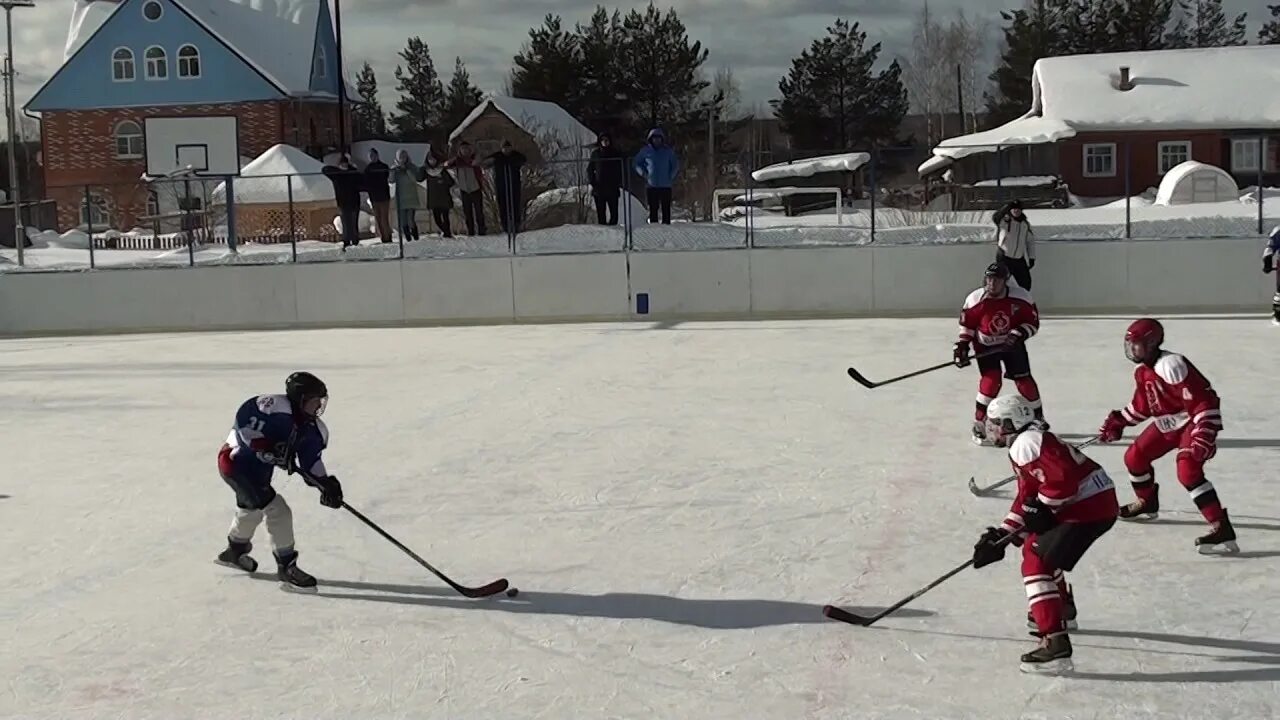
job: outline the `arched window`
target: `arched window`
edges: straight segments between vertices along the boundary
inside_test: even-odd
[[[131,50],[127,48],[118,48],[113,52],[112,61],[112,75],[114,81],[131,81],[135,79],[135,71],[134,56]]]
[[[122,121],[116,126],[114,131],[115,153],[116,157],[122,159],[133,159],[142,158],[144,154],[144,139],[143,132],[139,125],[132,121]]]
[[[317,46],[314,61],[314,75],[318,78],[322,78],[326,77],[326,55],[323,46]]]
[[[168,78],[166,53],[163,48],[152,46],[145,51],[146,73],[148,79],[164,79]]]
[[[184,45],[177,52],[178,74],[180,78],[197,78],[201,76],[199,50],[192,45]]]
[[[82,198],[80,202],[80,225],[99,230],[104,230],[110,228],[110,216],[106,200],[100,194],[92,193],[86,198]]]

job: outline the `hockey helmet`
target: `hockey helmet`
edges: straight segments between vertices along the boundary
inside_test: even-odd
[[[1124,341],[1125,356],[1134,363],[1143,363],[1151,361],[1159,351],[1164,339],[1164,330],[1162,325],[1158,320],[1151,318],[1141,318],[1131,323],[1125,334]]]
[[[318,378],[309,372],[299,371],[291,374],[286,380],[286,395],[295,414],[313,417],[321,416],[327,406],[328,395],[326,385]],[[307,406],[311,400],[320,400],[313,411],[308,411]]]
[[[1001,262],[997,261],[990,264],[986,269],[984,276],[984,287],[988,293],[998,293],[1002,292],[1006,289],[1010,272],[1007,266]]]
[[[1036,420],[1035,411],[1021,395],[1012,394],[998,397],[987,407],[985,424],[987,437],[997,446],[1006,447],[1011,443],[1015,436]]]

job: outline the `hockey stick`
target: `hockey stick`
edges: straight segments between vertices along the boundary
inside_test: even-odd
[[[1011,475],[993,484],[983,487],[978,486],[974,477],[971,477],[969,481],[969,489],[975,496],[984,496],[996,489],[1016,480],[1017,475]],[[1091,438],[1075,446],[1076,449],[1082,449],[1097,443],[1102,439],[1100,435]]]
[[[855,368],[849,366],[847,373],[851,378],[868,389],[873,389],[878,387],[932,372],[948,367],[954,366],[956,361],[952,360],[885,380],[877,382],[870,381]],[[970,357],[970,361],[1000,354],[1005,350],[992,350]]]
[[[509,584],[507,579],[503,578],[493,581],[483,586],[474,588],[460,585],[435,568],[358,511],[344,501],[341,506],[347,510],[386,539],[459,593],[469,598],[482,598],[497,594],[507,589]]]
[[[971,557],[963,564],[944,574],[920,589],[889,607],[872,616],[862,616],[832,605],[825,605],[822,612],[827,618],[847,623],[867,627],[886,617],[972,565],[974,561]],[[1008,544],[1014,539],[1015,535],[1009,534],[996,543],[996,547],[1002,547]]]

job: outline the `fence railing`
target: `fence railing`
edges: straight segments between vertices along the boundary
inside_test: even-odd
[[[167,179],[162,181],[47,187],[47,199],[56,209],[29,216],[21,270],[228,264],[779,247],[990,242],[994,236],[993,212],[1013,199],[1022,202],[1037,240],[1101,240],[1256,236],[1280,222],[1280,136],[1227,137],[1214,148],[1164,141],[952,148],[953,158],[938,160],[923,148],[870,148],[845,152],[807,151],[680,154],[675,178],[646,178],[632,158],[530,162],[515,168],[402,169],[390,183],[373,181],[360,171],[344,177],[313,174]],[[0,248],[0,267],[19,269],[16,249]],[[359,202],[340,209],[335,198],[356,194]],[[1183,166],[1183,160],[1203,158],[1208,166]]]

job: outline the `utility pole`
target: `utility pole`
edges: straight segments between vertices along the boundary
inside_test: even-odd
[[[13,39],[11,14],[13,7],[34,7],[34,0],[0,0],[0,6],[4,7],[6,18],[7,52],[5,58],[3,73],[5,81],[5,101],[7,120],[7,133],[9,176],[9,192],[14,214],[14,238],[19,267],[24,265],[25,230],[21,213],[20,188],[17,167],[15,141],[16,143],[17,112],[15,92],[16,77],[13,62]]]
[[[708,219],[713,222],[717,219],[711,215],[714,204],[714,196],[716,188],[716,182],[718,174],[716,170],[717,165],[716,156],[715,131],[716,108],[716,103],[708,103],[708,135],[707,139],[708,165],[708,180],[710,192],[708,207]]]
[[[337,57],[338,101],[338,150],[339,154],[346,153],[345,103],[346,99],[341,20],[341,0],[334,0],[334,12]]]

